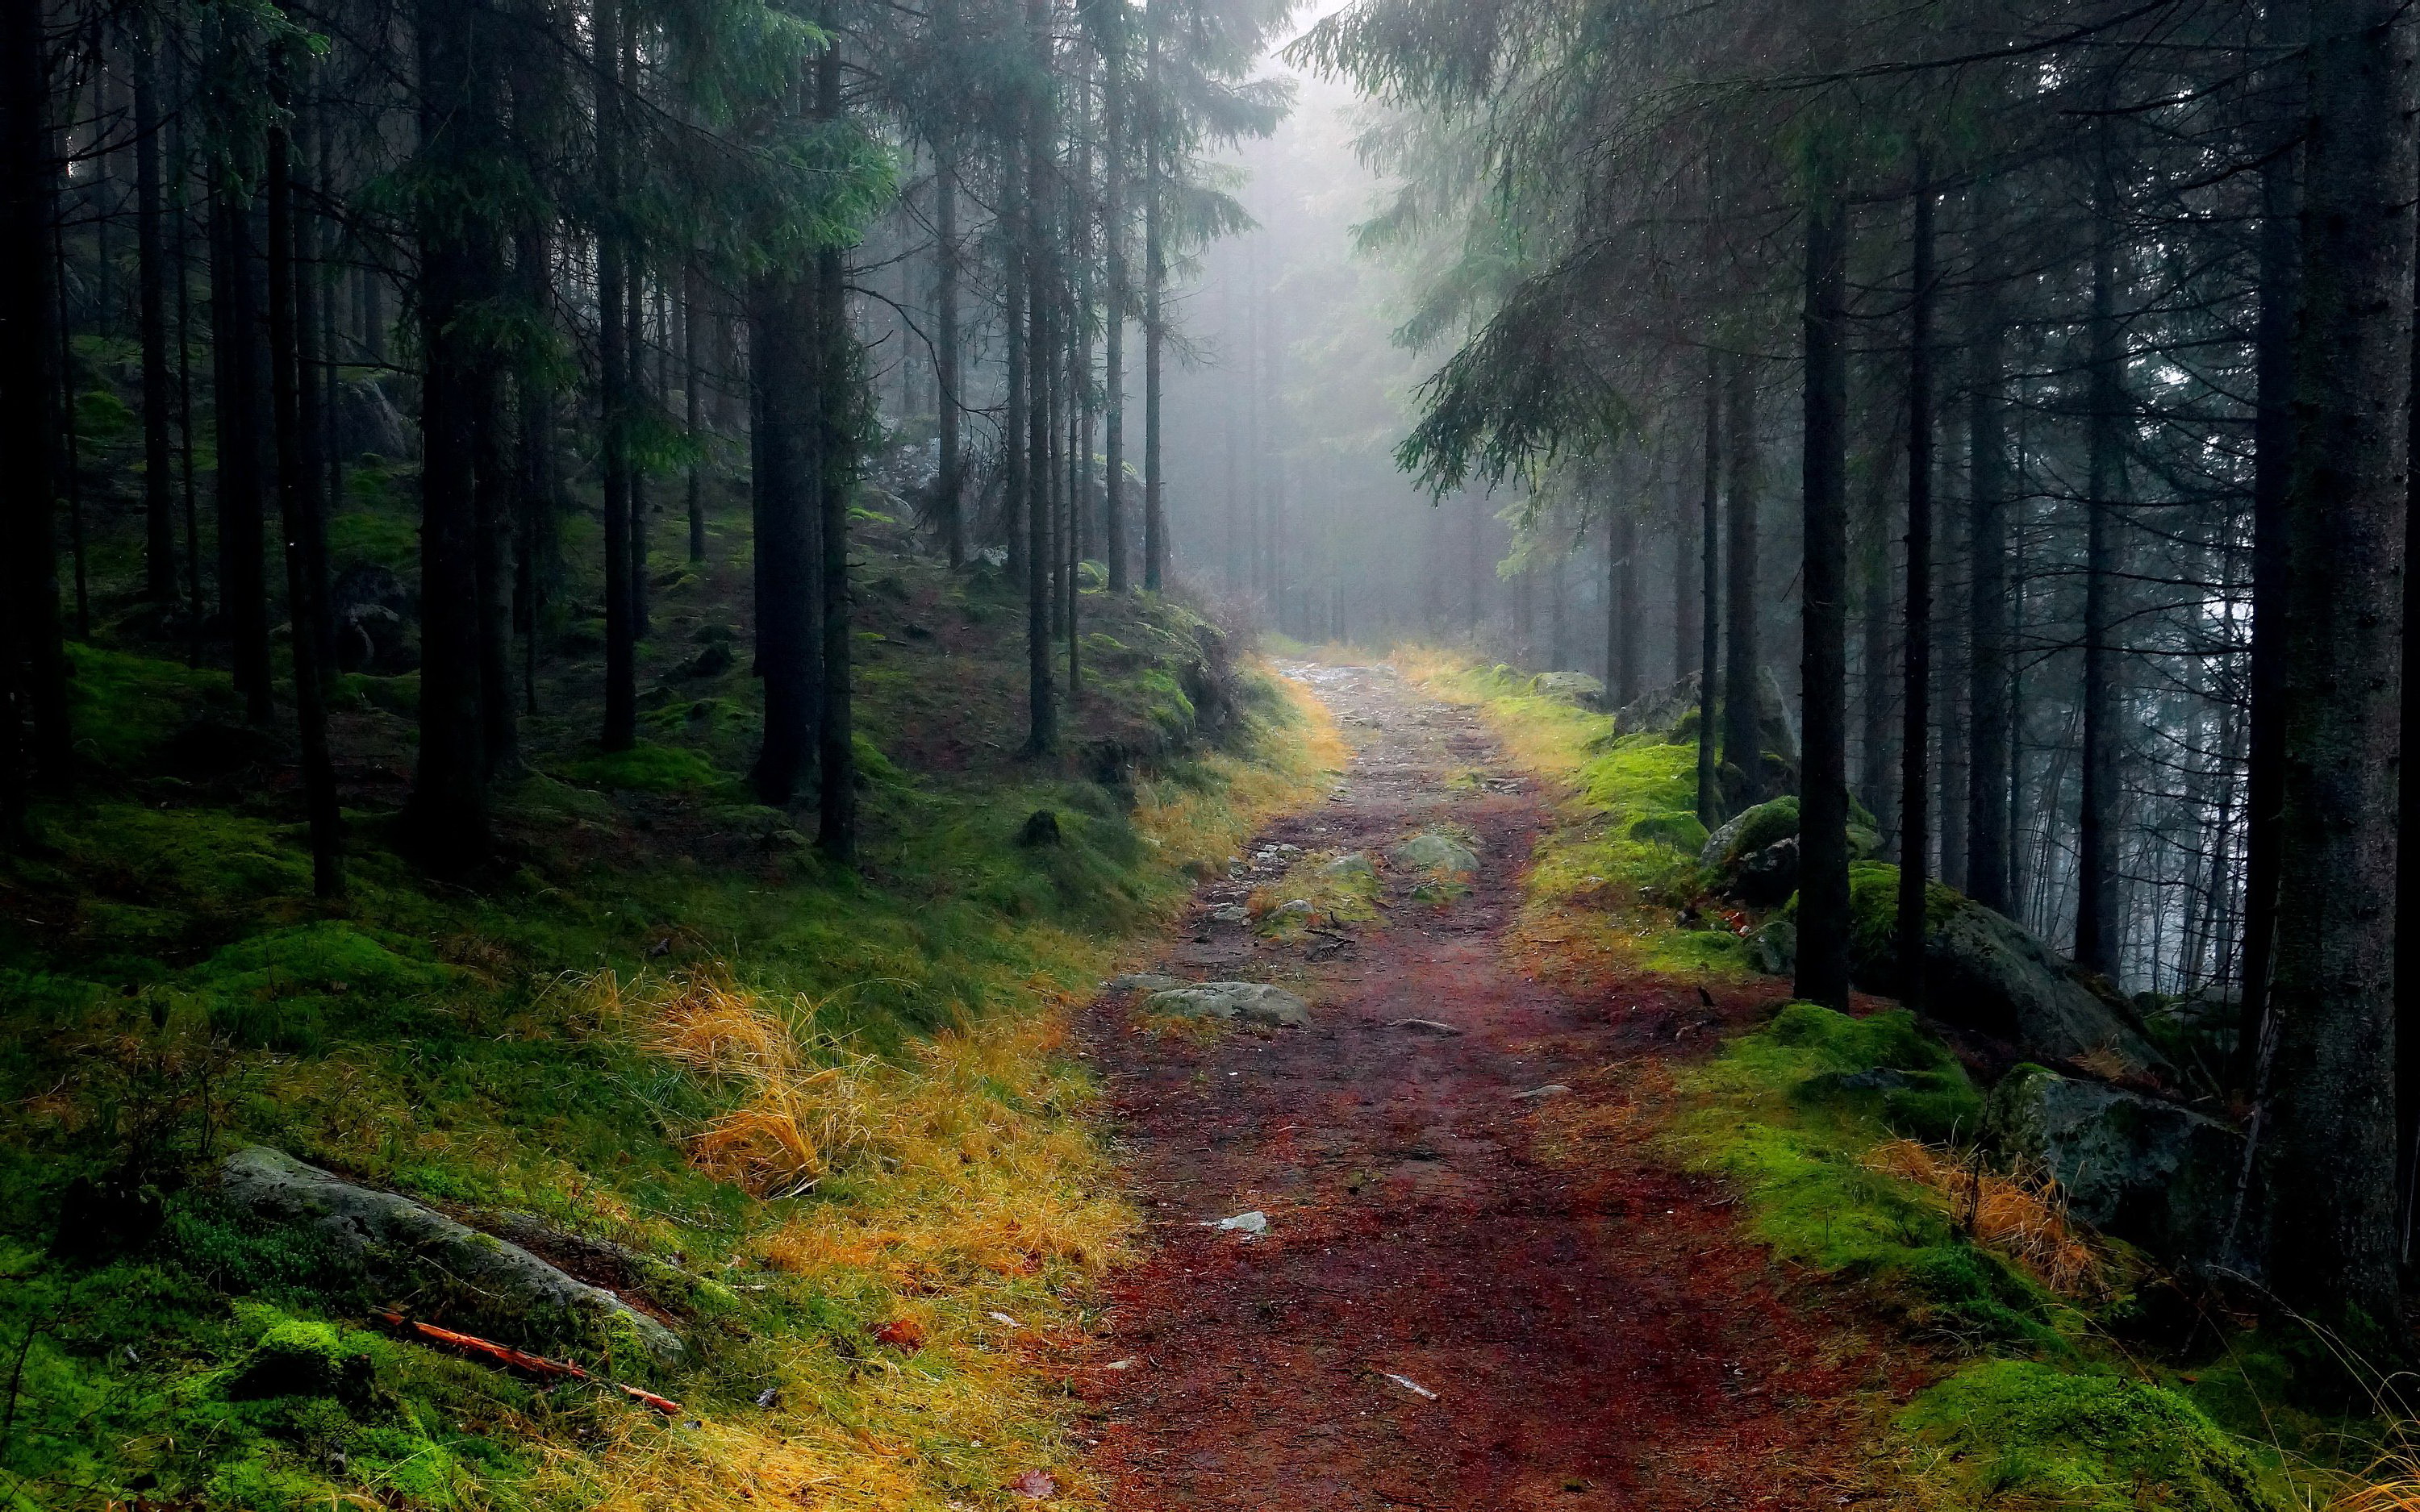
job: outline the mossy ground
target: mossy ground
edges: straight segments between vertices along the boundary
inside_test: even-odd
[[[1678,1064],[1652,1096],[1663,1156],[1731,1184],[1746,1230],[1803,1273],[1823,1277],[1904,1330],[1935,1380],[1888,1418],[1881,1451],[1900,1467],[1900,1504],[1912,1507],[2257,1512],[2329,1502],[2345,1484],[2334,1466],[2359,1472],[2395,1437],[2380,1422],[2294,1408],[2290,1351],[2257,1334],[2164,1335],[2176,1293],[2135,1255],[2082,1235],[2102,1285],[2062,1294],[2023,1248],[1985,1242],[1953,1176],[1980,1119],[1980,1096],[1950,1053],[1902,1011],[1854,1018],[1793,1003],[1703,1060]],[[1538,849],[1523,943],[1588,974],[1737,977],[1747,970],[1729,932],[1675,927],[1676,905],[1688,900],[1703,832],[1678,825],[1694,796],[1695,746],[1685,729],[1672,742],[1615,732],[1610,717],[1539,692],[1526,675],[1434,653],[1398,650],[1395,662],[1430,695],[1474,705],[1518,760],[1557,795],[1561,829]],[[1949,1189],[1914,1178],[1893,1154],[1910,1148],[1942,1152],[1925,1164],[1953,1172]],[[1854,887],[1896,887],[1892,868],[1859,865]]]
[[[1521,764],[1550,787],[1560,824],[1534,854],[1524,917],[1523,936],[1546,958],[1581,971],[1621,969],[1688,977],[1742,978],[1751,973],[1735,928],[1710,917],[1704,929],[1672,928],[1673,906],[1700,891],[1697,859],[1707,835],[1696,813],[1695,742],[1618,731],[1614,717],[1538,687],[1535,678],[1508,667],[1477,665],[1450,655],[1403,647],[1393,656],[1404,672],[1430,696],[1476,707]]]
[[[1006,1506],[1017,1473],[1052,1467],[1081,1499],[1060,1437],[1067,1354],[1085,1337],[1087,1284],[1116,1256],[1132,1221],[1084,1118],[1093,1089],[1063,1041],[1059,1017],[1265,816],[1317,791],[1334,735],[1287,684],[1229,665],[1219,631],[1175,603],[1086,594],[1088,689],[1072,715],[1064,763],[1017,757],[1023,650],[998,575],[949,576],[869,522],[859,656],[865,865],[846,874],[814,856],[813,795],[793,811],[757,806],[740,785],[755,735],[747,669],[705,649],[745,640],[746,540],[728,509],[715,516],[710,566],[660,576],[643,665],[644,744],[610,757],[592,746],[596,660],[568,617],[523,733],[531,772],[496,794],[503,861],[468,888],[431,887],[402,856],[413,678],[349,677],[335,730],[350,839],[346,899],[315,903],[285,737],[246,731],[224,671],[191,669],[130,629],[74,654],[84,784],[33,811],[33,846],[0,862],[0,1374],[13,1377],[0,1484],[13,1505],[503,1506]],[[691,1279],[669,1308],[693,1348],[677,1369],[617,1361],[617,1375],[680,1402],[675,1418],[594,1386],[531,1382],[365,1326],[377,1296],[332,1254],[225,1211],[206,1177],[212,1158],[255,1139],[473,1219],[507,1211],[646,1253]],[[837,1142],[821,1180],[771,1196],[709,1160],[714,1137],[762,1115],[763,1085],[683,1061],[665,1034],[686,986],[709,980],[761,1006],[795,1045],[793,1102],[837,1077],[850,1096],[800,1137]],[[339,540],[371,554],[410,542],[367,506]],[[1018,843],[1031,813],[1057,815],[1056,844]]]

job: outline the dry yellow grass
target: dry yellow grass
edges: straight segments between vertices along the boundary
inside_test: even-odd
[[[752,1365],[778,1392],[771,1409],[666,1419],[600,1399],[577,1427],[529,1426],[543,1457],[526,1503],[660,1512],[739,1512],[773,1506],[940,1512],[1028,1506],[1005,1488],[1025,1470],[1047,1469],[1061,1486],[1053,1505],[1101,1505],[1064,1432],[1074,1405],[1063,1383],[1089,1333],[1084,1309],[1100,1278],[1126,1255],[1139,1224],[1109,1155],[1085,1121],[1095,1092],[1067,1046],[1068,995],[1041,975],[1021,983],[985,1017],[889,1059],[868,1056],[830,1031],[818,1001],[754,994],[725,971],[566,980],[575,1017],[631,1040],[719,1094],[723,1111],[681,1133],[691,1164],[768,1201],[761,1227],[740,1247],[746,1289],[807,1310],[912,1323],[913,1350],[847,1342],[815,1325],[764,1338]],[[1296,684],[1277,680],[1302,721],[1259,763],[1211,756],[1217,782],[1146,789],[1137,817],[1163,865],[1219,865],[1267,817],[1321,795],[1350,755],[1327,713]],[[1097,966],[1115,945],[1031,925],[1041,956]]]
[[[2113,1289],[2112,1262],[2068,1220],[2064,1196],[2054,1180],[2024,1172],[2005,1174],[1984,1167],[1963,1152],[1902,1138],[1883,1142],[1868,1153],[1863,1163],[1869,1169],[1915,1182],[1934,1194],[1980,1242],[2015,1259],[2053,1292],[2069,1297],[2105,1297]]]

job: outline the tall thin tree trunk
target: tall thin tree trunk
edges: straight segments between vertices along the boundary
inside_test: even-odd
[[[1931,717],[1932,605],[1932,514],[1933,448],[1931,316],[1933,295],[1933,195],[1920,165],[1914,211],[1910,355],[1908,370],[1908,460],[1903,645],[1900,832],[1896,947],[1900,1001],[1920,1009],[1925,1003],[1924,962],[1930,822],[1927,760]]]
[[[2239,1085],[2249,1088],[2264,1026],[2277,915],[2286,733],[2283,706],[2288,630],[2286,617],[2290,574],[2287,501],[2292,474],[2295,424],[2291,405],[2295,378],[2295,317],[2300,278],[2300,122],[2304,92],[2300,62],[2273,69],[2284,119],[2294,124],[2272,147],[2262,169],[2255,363],[2256,388],[2253,498],[2253,611],[2244,825],[2243,941],[2236,1071]],[[2269,43],[2288,54],[2304,41],[2309,7],[2302,0],[2272,0],[2264,13]]]
[[[263,559],[264,417],[260,412],[267,378],[248,198],[229,172],[220,170],[212,203],[212,347],[217,364],[214,386],[217,441],[216,496],[221,609],[230,640],[233,682],[245,701],[248,722],[266,725],[271,719],[269,632]]]
[[[2295,462],[2287,504],[2291,574],[2283,707],[2287,741],[2271,1035],[2260,1098],[2258,1159],[2268,1199],[2268,1284],[2288,1304],[2355,1331],[2353,1348],[2404,1350],[2397,1276],[2394,953],[2396,834],[2380,817],[2394,811],[2400,718],[2402,572],[2409,504],[2405,477],[2413,297],[2413,30],[2393,0],[2318,0],[2313,4],[2295,390]]]
[[[1728,521],[1727,650],[1722,687],[1722,759],[1739,773],[1738,807],[1744,809],[1763,800],[1765,789],[1759,715],[1760,626],[1758,511],[1761,486],[1754,370],[1747,356],[1734,351],[1725,361],[1729,456]]]
[[[1145,353],[1144,519],[1145,590],[1156,592],[1164,588],[1170,547],[1164,511],[1161,422],[1166,259],[1163,243],[1162,128],[1159,98],[1160,0],[1146,0],[1144,8],[1146,38],[1146,139],[1144,195],[1145,289],[1143,318]]]
[[[939,455],[937,480],[947,561],[954,571],[964,568],[968,551],[961,423],[963,403],[959,322],[959,254],[954,156],[945,153],[938,155],[936,173],[937,226],[935,254],[936,259],[935,364],[939,401],[937,420]]]
[[[2082,686],[2083,725],[2077,848],[2077,903],[2073,955],[2079,965],[2115,977],[2122,916],[2118,892],[2116,813],[2118,797],[2118,668],[2112,642],[2117,633],[2118,509],[2125,486],[2121,450],[2123,333],[2117,309],[2118,205],[2105,121],[2099,128],[2093,288],[2090,343],[2087,532]]]
[[[344,890],[339,809],[328,741],[325,679],[326,640],[314,607],[319,596],[312,581],[319,529],[317,492],[324,477],[302,407],[307,386],[300,347],[309,324],[308,270],[297,270],[291,143],[283,127],[271,127],[267,139],[268,285],[273,423],[290,617],[289,641],[301,751],[301,769],[312,854],[315,896],[333,899]]]
[[[163,609],[177,599],[174,503],[169,436],[171,400],[165,315],[165,291],[168,270],[163,238],[163,194],[157,92],[157,55],[149,19],[138,19],[132,84],[137,174],[138,321],[144,437],[145,578],[147,597]]]
[[[1056,350],[1053,324],[1056,273],[1046,250],[1054,245],[1047,211],[1047,175],[1053,127],[1047,103],[1036,98],[1026,123],[1023,224],[1029,284],[1029,338],[1026,357],[1031,392],[1027,412],[1028,631],[1028,753],[1039,755],[1056,749],[1057,734],[1050,640],[1051,519],[1051,387]],[[1027,0],[1026,20],[1037,64],[1047,72],[1049,65],[1048,0]]]
[[[1802,660],[1805,748],[1802,773],[1800,898],[1795,987],[1797,996],[1838,1009],[1848,1007],[1850,913],[1845,752],[1845,640],[1846,542],[1844,489],[1846,423],[1844,301],[1848,234],[1845,207],[1829,180],[1820,181],[1808,206],[1806,257]]]
[[[1126,85],[1122,35],[1117,35],[1104,61],[1102,220],[1106,256],[1104,310],[1104,530],[1109,592],[1123,596],[1130,587],[1124,494],[1125,441],[1124,420],[1125,380],[1124,335],[1127,316],[1128,271],[1126,263],[1125,136]]]
[[[608,752],[630,749],[636,743],[636,668],[631,522],[634,504],[630,459],[630,366],[626,305],[635,294],[626,286],[627,260],[620,235],[600,229],[595,248],[598,301],[597,331],[600,390],[599,453],[604,544],[605,694],[600,744]],[[594,15],[597,167],[601,200],[611,207],[620,194],[622,139],[619,90],[621,48],[616,0],[598,0]]]
[[[421,561],[424,614],[419,760],[411,804],[413,832],[428,867],[442,873],[460,872],[486,856],[489,843],[482,719],[478,552],[479,410],[489,393],[478,378],[490,361],[476,332],[473,314],[494,292],[498,248],[483,219],[433,204],[424,207],[419,229],[423,429]],[[439,171],[473,182],[495,149],[496,114],[480,62],[483,41],[473,13],[455,0],[419,0],[416,20],[420,61],[422,152]]]
[[[790,803],[814,742],[820,665],[810,650],[820,640],[809,624],[814,614],[812,515],[819,506],[815,432],[821,413],[807,284],[785,269],[763,270],[750,281],[747,301],[752,454],[751,484],[756,668],[764,685],[764,733],[751,781],[760,802],[779,808]]]
[[[843,254],[838,245],[827,244],[817,252],[815,267],[815,351],[818,391],[817,485],[819,501],[821,707],[818,712],[819,851],[843,867],[855,865],[858,844],[852,687],[851,603],[847,560],[849,499],[856,463],[849,452],[847,425],[854,397],[853,335],[848,322]],[[835,39],[818,57],[815,69],[816,115],[829,131],[840,120],[841,109],[839,44]],[[836,39],[838,34],[828,7],[820,22]]]
[[[1709,349],[1704,384],[1702,466],[1699,538],[1700,548],[1700,635],[1696,811],[1701,823],[1711,830],[1724,816],[1714,741],[1715,687],[1721,619],[1718,514],[1722,407],[1718,355]]]
[[[24,721],[30,724],[31,775],[41,786],[65,787],[71,770],[68,693],[55,562],[54,440],[58,421],[56,293],[51,252],[55,167],[47,121],[49,56],[40,5],[12,0],[0,9],[0,454],[9,459],[0,477],[0,579],[8,588],[0,597],[0,842],[14,844],[22,834]]]
[[[706,462],[702,395],[703,371],[700,333],[704,285],[693,260],[685,266],[679,310],[683,372],[684,432],[690,449],[686,482],[688,557],[690,563],[703,563],[707,556],[705,496]]]
[[[2009,668],[2009,586],[2007,568],[2007,501],[2010,491],[2005,420],[2005,316],[1998,298],[1997,266],[1979,271],[1973,323],[1968,397],[1969,502],[1968,695],[1972,754],[1967,788],[1967,891],[1974,900],[2006,915],[2012,909],[2009,825],[2012,721]],[[1977,240],[1987,247],[1999,229],[1995,200],[1988,183],[1976,191]]]

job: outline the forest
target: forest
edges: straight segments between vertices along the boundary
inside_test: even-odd
[[[0,1483],[24,1507],[974,1505],[1340,1505],[2420,1506],[2412,1286],[2420,1207],[2420,849],[2402,849],[2420,504],[2420,31],[2385,0],[0,0]]]

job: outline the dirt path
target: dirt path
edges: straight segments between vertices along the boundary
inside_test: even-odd
[[[1386,918],[1342,945],[1320,936],[1283,946],[1207,916],[1284,868],[1203,887],[1164,968],[1185,977],[1297,983],[1315,1007],[1311,1029],[1229,1036],[1207,1048],[1133,1030],[1116,1007],[1098,1009],[1087,1024],[1153,1223],[1152,1254],[1114,1288],[1106,1364],[1081,1372],[1094,1412],[1094,1462],[1119,1510],[1429,1507],[1433,1509],[1839,1507],[1864,1496],[1862,1388],[1881,1366],[1861,1335],[1790,1302],[1761,1253],[1737,1240],[1719,1188],[1628,1157],[1560,1170],[1531,1155],[1541,1102],[1515,1095],[1627,1057],[1689,1053],[1691,1025],[1755,1012],[1758,995],[1721,994],[1711,1014],[1694,986],[1638,982],[1572,995],[1527,977],[1505,950],[1526,860],[1548,816],[1471,712],[1428,701],[1385,668],[1295,668],[1333,710],[1357,749],[1341,792],[1258,842],[1371,854],[1440,821],[1478,834],[1482,866],[1473,895],[1442,910],[1412,901],[1391,877]],[[1259,1239],[1200,1226],[1253,1208],[1271,1219]],[[1410,1016],[1456,1026],[1452,1037],[1391,1026]]]

